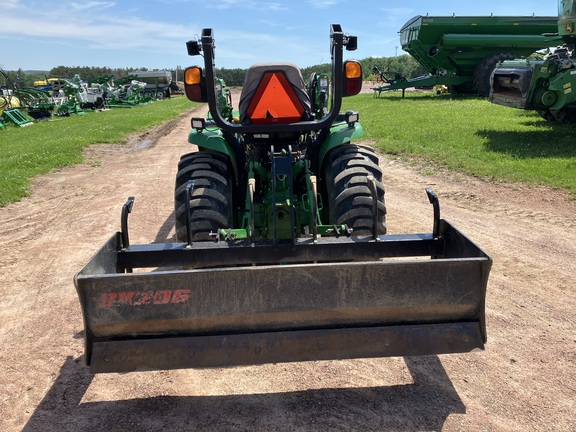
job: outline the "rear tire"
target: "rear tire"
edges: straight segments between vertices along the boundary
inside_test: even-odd
[[[324,176],[329,208],[329,223],[339,225],[345,224],[353,230],[353,235],[371,235],[373,224],[373,202],[368,180],[368,176],[372,175],[376,181],[378,205],[377,230],[379,234],[386,234],[385,216],[386,212],[384,197],[384,187],[382,181],[382,172],[378,165],[379,161],[373,149],[367,146],[347,144],[339,147],[331,151],[326,159]]]
[[[506,60],[513,60],[516,56],[506,53],[498,53],[483,59],[476,68],[473,75],[473,83],[474,89],[478,95],[485,97],[489,97],[491,86],[491,75],[495,68],[498,62]]]
[[[186,190],[187,184],[191,179],[195,182],[190,201],[191,241],[202,241],[213,240],[209,233],[215,233],[220,229],[232,227],[232,177],[226,155],[200,151],[182,156],[178,165],[175,187],[175,224],[177,241],[187,242],[186,211]]]

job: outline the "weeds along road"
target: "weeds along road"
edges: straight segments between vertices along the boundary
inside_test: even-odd
[[[92,376],[84,365],[81,312],[72,280],[75,273],[119,226],[120,208],[130,194],[137,197],[130,221],[132,243],[151,243],[173,238],[173,183],[179,155],[194,150],[186,142],[191,113],[129,141],[126,145],[98,145],[86,150],[86,163],[41,177],[34,181],[33,196],[0,210],[0,298],[0,427],[1,431],[240,430],[272,431],[343,430],[421,430],[574,431],[576,406],[576,337],[575,308],[576,204],[562,193],[547,189],[487,182],[440,170],[431,175],[422,175],[417,164],[407,165],[383,155],[381,159],[387,191],[388,223],[390,233],[430,232],[433,212],[423,190],[429,185],[439,194],[442,214],[495,258],[487,296],[488,345],[485,352],[460,355],[298,363],[222,369],[166,371]]]

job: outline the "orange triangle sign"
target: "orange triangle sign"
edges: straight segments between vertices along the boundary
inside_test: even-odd
[[[304,113],[304,109],[293,90],[283,72],[266,72],[256,91],[254,97],[247,110],[248,115],[254,124],[289,123],[298,122]]]

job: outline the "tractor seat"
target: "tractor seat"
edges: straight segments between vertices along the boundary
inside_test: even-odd
[[[310,119],[311,113],[311,103],[299,68],[293,64],[285,63],[262,63],[254,65],[248,69],[239,102],[240,118],[242,124],[280,124],[293,123]]]

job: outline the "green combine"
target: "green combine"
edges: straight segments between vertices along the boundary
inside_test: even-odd
[[[374,88],[376,93],[412,87],[430,87],[438,85],[446,85],[452,93],[476,93],[482,96],[488,96],[490,89],[490,76],[498,61],[528,56],[538,50],[553,46],[558,43],[558,38],[544,33],[554,33],[556,29],[556,17],[527,16],[416,16],[407,22],[399,31],[402,49],[414,57],[430,75],[407,80],[396,80],[386,85]]]
[[[576,125],[576,58],[574,54],[574,43],[576,39],[576,1],[570,0],[559,0],[559,16],[557,20],[557,34],[563,44],[559,47],[543,61],[510,60],[502,62],[494,71],[490,96],[490,101],[496,104],[528,110],[535,110],[545,119],[549,121]]]

